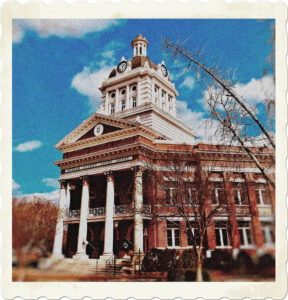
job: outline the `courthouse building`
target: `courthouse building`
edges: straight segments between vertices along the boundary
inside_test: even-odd
[[[139,33],[132,42],[133,58],[125,60],[124,56],[99,88],[102,94],[102,102],[97,111],[59,142],[55,147],[63,153],[63,159],[54,163],[61,169],[59,206],[61,214],[57,224],[53,253],[54,257],[96,258],[107,259],[113,255],[120,258],[147,252],[151,248],[163,249],[168,248],[187,249],[192,247],[191,240],[183,228],[185,222],[169,205],[169,200],[172,190],[161,190],[156,179],[149,176],[148,168],[157,173],[165,155],[173,152],[180,154],[189,151],[195,153],[203,169],[210,170],[211,176],[211,186],[214,196],[207,200],[208,208],[216,205],[222,190],[231,191],[224,200],[224,208],[214,218],[207,231],[205,246],[207,250],[223,249],[236,252],[242,249],[249,251],[274,251],[274,192],[268,185],[257,168],[241,148],[224,145],[214,145],[197,142],[196,133],[176,118],[176,99],[178,93],[170,78],[164,62],[157,64],[148,59],[148,41]],[[270,175],[274,177],[274,157],[267,148],[257,147],[251,149],[267,169]],[[197,187],[193,181],[193,161],[190,173],[191,192],[197,193]],[[163,170],[157,176],[164,176]],[[191,223],[194,215],[191,211]],[[165,206],[163,200],[167,202]]]

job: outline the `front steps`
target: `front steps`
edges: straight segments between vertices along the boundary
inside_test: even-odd
[[[122,267],[130,264],[127,259],[116,259],[115,266],[115,272],[114,269],[114,264],[107,265],[103,260],[95,259],[78,260],[70,258],[58,259],[48,259],[40,261],[39,266],[40,269],[44,269],[57,272],[80,274],[98,274],[117,275],[124,274],[124,269],[128,267],[125,267],[123,270]]]

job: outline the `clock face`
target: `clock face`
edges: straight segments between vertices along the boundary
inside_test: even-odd
[[[117,67],[117,71],[120,73],[124,72],[126,70],[127,66],[127,62],[125,61],[123,61],[119,63]]]
[[[162,64],[161,66],[161,70],[164,76],[166,77],[168,74],[168,72],[166,66]]]
[[[103,133],[104,127],[102,124],[99,124],[95,126],[94,130],[94,134],[95,136],[99,136]]]

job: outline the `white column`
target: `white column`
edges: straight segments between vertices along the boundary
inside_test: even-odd
[[[116,95],[115,106],[115,112],[117,112],[121,110],[119,98],[119,90],[117,87],[116,91]]]
[[[105,217],[105,223],[104,244],[104,249],[103,256],[109,256],[113,255],[113,218],[114,198],[114,179],[113,174],[110,172],[106,174],[107,178],[106,200]]]
[[[70,186],[68,182],[66,192],[66,210],[69,210],[70,208]]]
[[[105,110],[106,114],[109,114],[109,94],[110,93],[106,92],[105,99]]]
[[[141,100],[140,96],[141,88],[141,84],[139,80],[137,83],[137,106],[141,105]]]
[[[162,100],[163,102],[162,95],[162,90],[163,89],[159,88],[159,98],[158,96],[159,100],[159,106],[162,110]]]
[[[155,85],[153,81],[152,82],[152,103],[156,104],[155,103]]]
[[[129,99],[130,95],[129,86],[128,84],[126,87],[126,104],[125,105],[128,110],[130,107]]]
[[[58,215],[56,227],[54,242],[52,256],[56,258],[64,258],[64,256],[62,252],[63,232],[63,221],[65,217],[66,194],[66,189],[67,185],[65,181],[61,180],[60,181],[60,191],[58,207]]]
[[[169,104],[168,97],[168,93],[166,93],[165,96],[165,111],[168,112],[169,112]]]
[[[89,186],[88,177],[83,175],[82,180],[82,185],[81,206],[80,217],[79,230],[78,237],[77,252],[75,256],[74,257],[84,258],[87,259],[88,255],[86,254],[87,238],[87,218],[89,203]]]
[[[135,208],[134,217],[134,254],[138,254],[140,248],[140,253],[143,253],[143,196],[142,177],[143,171],[140,167],[135,170],[134,191],[134,210]]]

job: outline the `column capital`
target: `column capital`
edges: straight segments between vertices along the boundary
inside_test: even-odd
[[[88,176],[84,175],[86,176],[82,176],[80,177],[82,180],[82,185],[88,185],[89,184],[89,180]]]
[[[134,171],[135,176],[142,176],[145,169],[143,166],[137,166],[130,169],[133,171]]]
[[[107,177],[107,180],[111,180],[113,178],[114,174],[112,171],[108,171],[103,174]]]
[[[58,181],[60,185],[60,189],[66,189],[67,187],[67,181],[62,179],[59,179]]]

